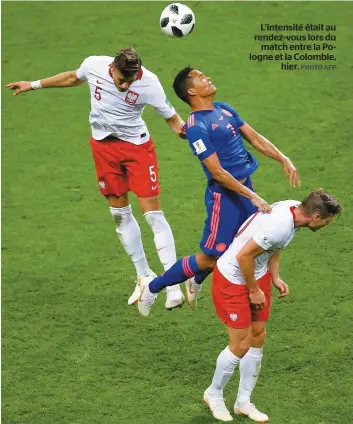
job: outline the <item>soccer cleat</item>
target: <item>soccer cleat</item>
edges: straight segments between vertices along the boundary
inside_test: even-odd
[[[240,407],[240,405],[235,404],[234,407],[234,411],[236,415],[245,415],[247,416],[255,422],[264,423],[268,422],[269,420],[268,416],[265,414],[256,409],[255,405],[251,403],[249,403],[244,407]]]
[[[214,418],[225,422],[233,421],[233,419],[228,410],[225,404],[224,400],[223,395],[219,395],[219,396],[211,394],[207,388],[204,394],[203,399],[204,401],[210,409],[212,413]]]
[[[137,302],[139,297],[141,293],[140,287],[138,282],[135,287],[134,291],[130,297],[129,297],[128,301],[128,305],[132,305],[136,303]]]
[[[149,315],[151,307],[158,295],[158,293],[151,293],[149,289],[149,284],[155,277],[151,275],[149,276],[140,277],[139,280],[140,288],[141,292],[140,296],[138,300],[138,309],[141,315],[146,317]]]
[[[154,272],[150,270],[150,272],[144,276],[142,277],[138,277],[137,283],[135,287],[134,291],[128,300],[128,305],[132,305],[136,303],[141,294],[140,283],[139,284],[140,279],[144,277],[148,277],[152,276],[154,279],[157,275]]]
[[[193,278],[186,281],[185,284],[186,289],[187,301],[189,305],[192,309],[196,309],[197,305],[197,298],[202,288],[202,284],[199,284],[195,282]]]
[[[165,308],[169,310],[172,310],[173,308],[180,307],[183,305],[184,301],[184,296],[180,288],[179,283],[178,285],[170,286],[171,287],[166,287],[166,295],[167,295],[165,304]]]

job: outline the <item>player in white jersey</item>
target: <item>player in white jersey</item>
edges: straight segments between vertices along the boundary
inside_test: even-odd
[[[169,269],[176,260],[175,244],[171,229],[160,207],[159,196],[160,190],[157,161],[154,146],[147,127],[141,116],[146,105],[151,105],[167,123],[176,135],[183,136],[183,121],[169,102],[156,75],[143,67],[140,58],[131,46],[119,51],[115,57],[101,56],[91,56],[85,59],[78,70],[66,72],[37,81],[20,81],[5,85],[14,91],[14,95],[41,88],[60,88],[77,86],[87,81],[90,89],[91,109],[89,120],[92,131],[90,142],[96,169],[98,184],[101,192],[108,200],[111,214],[116,226],[116,232],[125,250],[134,263],[138,280],[155,275],[149,268],[142,243],[139,225],[133,215],[128,195],[129,190],[134,192],[138,198],[139,204],[147,222],[153,231],[155,245],[161,262],[165,270]],[[179,286],[167,288],[166,308],[170,309],[183,304],[184,298]],[[135,303],[140,295],[139,283],[128,301],[129,305]]]
[[[250,398],[259,374],[265,337],[265,324],[269,317],[271,300],[271,282],[280,292],[280,296],[286,296],[289,292],[287,284],[279,278],[279,263],[280,251],[288,245],[299,228],[306,227],[313,232],[329,224],[335,216],[341,213],[341,205],[335,198],[319,188],[311,193],[301,202],[290,200],[274,203],[271,214],[255,213],[242,225],[229,248],[217,262],[212,281],[212,295],[216,314],[227,327],[229,338],[229,344],[218,356],[215,373],[211,384],[204,393],[204,400],[209,406],[215,418],[224,421],[231,421],[232,417],[226,407],[223,396],[223,390],[238,364],[240,368],[240,380],[238,393],[234,408],[235,414],[243,414],[257,422],[268,422],[268,416],[255,408]]]

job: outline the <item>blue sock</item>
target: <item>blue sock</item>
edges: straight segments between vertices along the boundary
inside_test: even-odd
[[[191,256],[185,257],[179,260],[169,269],[163,274],[157,277],[149,283],[149,288],[152,293],[158,293],[166,287],[181,283],[196,275],[205,273],[205,270],[201,270],[197,264],[195,255]]]
[[[208,270],[201,272],[195,275],[194,278],[196,283],[201,284],[212,272],[212,270]]]

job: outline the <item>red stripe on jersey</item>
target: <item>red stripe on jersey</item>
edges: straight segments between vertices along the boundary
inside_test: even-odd
[[[194,125],[194,115],[192,114],[191,113],[187,121],[187,124],[189,128]]]
[[[240,228],[238,232],[235,237],[241,236],[239,235],[242,234],[254,219],[258,214],[260,212],[257,212],[253,214],[245,224],[241,227]]]
[[[143,75],[143,71],[141,67],[137,74],[136,78],[136,82],[138,80],[141,80]]]

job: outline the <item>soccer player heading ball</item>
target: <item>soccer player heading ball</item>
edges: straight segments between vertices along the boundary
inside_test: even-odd
[[[61,88],[78,86],[87,81],[90,89],[91,112],[89,119],[92,131],[90,143],[95,164],[98,185],[102,194],[108,200],[110,211],[116,226],[116,232],[126,252],[131,258],[136,270],[138,281],[143,277],[156,275],[149,268],[142,243],[139,225],[133,215],[128,194],[130,190],[137,196],[142,211],[148,224],[153,231],[155,245],[161,262],[166,270],[176,262],[176,254],[172,231],[160,207],[159,196],[160,190],[157,161],[153,142],[147,127],[141,116],[146,105],[152,105],[176,135],[182,135],[183,122],[169,102],[157,77],[143,66],[141,59],[131,46],[119,51],[115,57],[105,56],[90,56],[84,60],[78,70],[61,73],[52,77],[30,82],[24,80],[5,85],[17,95],[28,91],[52,87]],[[166,307],[169,309],[181,305],[184,298],[179,286],[167,291]],[[136,302],[141,293],[138,283],[128,301],[129,305]]]
[[[293,163],[268,140],[257,132],[243,120],[232,106],[223,102],[212,102],[216,93],[216,88],[211,79],[198,70],[187,66],[177,74],[173,86],[179,98],[191,106],[191,113],[185,126],[186,135],[193,153],[199,159],[206,176],[205,202],[207,215],[203,236],[200,245],[201,250],[198,254],[186,257],[180,260],[161,276],[154,279],[148,277],[141,280],[143,292],[139,302],[139,312],[146,317],[158,293],[166,287],[186,281],[187,297],[191,307],[196,308],[197,295],[201,289],[201,283],[212,271],[217,260],[229,246],[242,223],[256,211],[270,212],[271,208],[261,197],[253,191],[251,176],[259,166],[257,159],[245,148],[242,137],[246,139],[256,150],[280,163],[292,186],[300,185],[299,175]]]

